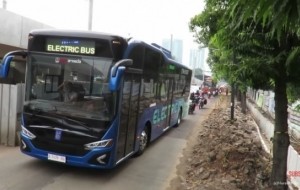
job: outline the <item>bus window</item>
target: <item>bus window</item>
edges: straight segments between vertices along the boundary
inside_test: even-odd
[[[107,78],[109,74],[109,69],[112,64],[112,59],[98,58],[97,59],[89,57],[59,56],[36,54],[32,54],[30,58],[32,59],[31,63],[32,73],[28,77],[27,92],[30,92],[27,100],[29,103],[34,102],[42,102],[40,101],[48,102],[55,105],[56,109],[62,112],[66,112],[66,110],[76,110],[76,115],[93,115],[93,117],[98,118],[104,117],[108,120],[112,117],[115,112],[115,98],[110,91],[108,87],[108,82]]]
[[[162,80],[160,84],[160,92],[159,90],[160,96],[160,100],[162,101],[166,101],[167,99],[167,94],[169,86],[169,80]]]
[[[61,89],[62,95],[64,102],[75,102],[82,101],[84,98],[85,93],[85,89],[84,89],[82,84],[78,83],[74,83],[69,81],[64,81],[63,84],[62,83],[59,87],[60,91]]]
[[[160,68],[161,60],[162,59],[161,54],[155,51],[151,50],[147,48],[145,50],[144,70],[144,72],[149,73],[154,73],[158,74]]]
[[[58,82],[59,76],[57,75],[46,75],[45,78],[45,85],[46,85],[45,89],[47,93],[56,92],[58,91]]]
[[[131,51],[128,57],[128,58],[133,60],[133,63],[132,67],[135,68],[141,69],[142,67],[143,60],[143,56],[140,56],[144,54],[144,46],[140,45],[138,45],[134,47]]]

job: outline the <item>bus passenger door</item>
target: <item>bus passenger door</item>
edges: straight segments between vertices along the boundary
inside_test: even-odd
[[[171,121],[174,120],[172,113],[174,113],[171,111],[175,108],[173,106],[173,102],[174,96],[173,98],[174,93],[175,83],[174,79],[169,79],[170,83],[169,81],[168,97],[168,106],[169,104],[168,111],[168,126],[171,126]],[[177,120],[177,117],[176,118]]]
[[[172,96],[173,80],[169,78],[167,78],[162,81],[160,91],[160,99],[163,104],[163,105],[161,113],[161,117],[163,120],[162,124],[163,126],[163,130],[168,129],[166,128],[170,127],[171,116],[172,104]]]
[[[117,150],[117,162],[123,158],[129,154],[133,152],[136,138],[137,125],[138,115],[139,100],[141,81],[141,74],[135,74],[127,73],[124,75],[124,79],[121,91],[122,91],[121,95],[120,110],[120,122],[118,135]]]

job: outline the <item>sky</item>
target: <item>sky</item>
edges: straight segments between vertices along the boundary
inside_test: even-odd
[[[183,40],[183,64],[189,65],[189,53],[190,49],[195,49],[199,46],[194,41],[193,34],[189,31],[188,24],[192,17],[200,13],[204,7],[204,0],[117,0],[93,0],[93,14],[92,31],[111,33],[127,37],[132,37],[150,43],[162,44],[162,39],[170,38]],[[62,29],[71,29],[88,30],[89,0],[6,0],[6,8],[7,10],[54,27]]]

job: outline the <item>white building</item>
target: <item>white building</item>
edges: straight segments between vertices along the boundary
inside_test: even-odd
[[[208,53],[208,49],[206,48],[199,48],[201,49],[196,49],[190,50],[190,58],[189,65],[190,67],[193,71],[193,80],[198,82],[199,84],[199,80],[200,80],[202,84],[204,76],[205,75],[211,75],[211,73],[209,67],[206,62],[207,57]]]
[[[206,62],[208,50],[207,48],[203,48],[199,49],[196,49],[190,50],[190,61],[189,65],[192,69],[196,69],[198,68],[205,71],[208,66],[207,67]]]
[[[175,39],[171,38],[172,39],[163,39],[162,42],[162,47],[164,47],[166,49],[170,50],[174,60],[175,60],[180,63],[183,63],[183,41],[179,39]]]

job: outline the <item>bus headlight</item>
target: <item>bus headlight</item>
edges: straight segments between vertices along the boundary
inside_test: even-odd
[[[24,136],[32,140],[33,139],[37,137],[33,134],[27,129],[22,125],[21,126],[21,130],[22,128],[21,132]]]
[[[113,140],[112,139],[108,139],[106,140],[98,141],[86,144],[84,146],[86,150],[90,150],[94,148],[100,148],[109,147],[113,144]]]

